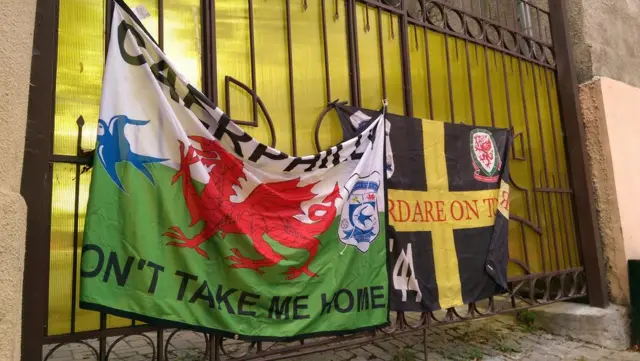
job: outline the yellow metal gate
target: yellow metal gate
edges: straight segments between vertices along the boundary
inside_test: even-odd
[[[336,100],[367,108],[379,108],[383,99],[388,99],[390,112],[449,122],[512,128],[515,135],[511,165],[512,185],[509,276],[513,293],[504,298],[421,316],[418,324],[411,324],[404,315],[397,315],[397,325],[377,335],[490,314],[586,295],[586,283],[577,238],[573,194],[567,162],[565,134],[559,103],[558,76],[551,29],[553,17],[545,1],[501,0],[410,1],[396,0],[130,0],[130,7],[143,5],[151,15],[142,21],[180,70],[257,139],[292,155],[307,155],[337,143],[342,137],[337,117],[327,106]],[[31,266],[39,269],[41,299],[28,304],[42,308],[30,329],[37,333],[37,346],[99,339],[99,347],[86,343],[100,359],[109,359],[107,336],[136,334],[152,330],[158,333],[157,341],[150,339],[159,360],[166,358],[161,330],[129,320],[78,309],[79,261],[90,174],[83,169],[89,160],[84,152],[94,148],[110,5],[92,0],[40,1],[35,50],[51,50],[51,60],[41,59],[42,67],[35,69],[51,87],[40,90],[44,97],[53,97],[50,108],[38,110],[38,128],[45,134],[47,166],[39,169],[44,180],[39,222],[48,228],[30,234]],[[225,340],[207,336],[207,357],[215,358]],[[244,358],[278,353],[257,353],[259,345]],[[41,350],[26,349],[27,354],[41,356]]]

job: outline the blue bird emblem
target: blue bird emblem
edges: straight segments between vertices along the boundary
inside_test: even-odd
[[[137,120],[131,119],[124,115],[116,115],[110,119],[108,123],[101,119],[98,120],[97,154],[103,166],[112,180],[121,190],[126,192],[120,180],[116,170],[116,164],[122,162],[128,162],[145,175],[148,180],[155,186],[155,182],[151,174],[146,165],[150,163],[156,163],[168,160],[137,154],[132,151],[129,141],[126,139],[124,131],[127,124],[138,126],[143,126],[150,122],[147,120]]]
[[[357,219],[359,223],[364,225],[367,226],[367,221],[371,221],[373,214],[370,214],[368,215],[361,211],[358,215],[357,218]]]

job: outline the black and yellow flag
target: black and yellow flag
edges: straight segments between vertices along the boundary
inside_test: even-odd
[[[507,287],[509,197],[508,158],[511,136],[510,130],[440,122],[387,114],[387,135],[389,140],[387,150],[388,201],[391,301],[391,309],[398,311],[431,311],[452,307],[487,298],[505,291]],[[346,137],[351,137],[366,125],[370,119],[375,119],[379,112],[340,105],[335,105]]]

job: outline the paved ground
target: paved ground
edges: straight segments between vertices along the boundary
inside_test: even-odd
[[[619,352],[545,333],[522,323],[509,316],[498,316],[492,318],[454,325],[430,330],[428,338],[428,360],[480,360],[487,361],[530,360],[535,361],[552,360],[570,360],[581,361],[592,360],[623,361],[640,360],[640,353],[627,351]],[[425,360],[422,331],[402,335],[389,340],[366,345],[301,357],[294,357],[289,360],[330,361],[364,361],[368,360],[405,361]],[[190,361],[201,360],[205,343],[201,335],[181,330],[172,340],[169,347],[169,360]],[[116,345],[109,360],[128,361],[150,360],[152,349],[147,340],[140,335],[126,339]],[[68,345],[57,350],[49,360],[58,361],[92,360],[96,358],[84,345]],[[114,339],[109,339],[108,344],[114,343]],[[97,345],[93,340],[90,344]]]

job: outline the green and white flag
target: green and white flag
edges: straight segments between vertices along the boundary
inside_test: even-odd
[[[385,139],[382,115],[360,134],[321,153],[303,157],[293,157],[257,142],[229,119],[182,76],[125,4],[116,2],[103,85],[100,118],[82,254],[80,307],[162,324],[255,339],[289,339],[321,334],[337,334],[382,326],[388,322],[388,280],[386,262],[384,159]]]

